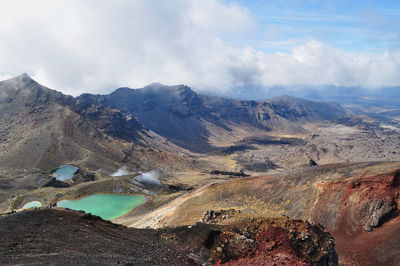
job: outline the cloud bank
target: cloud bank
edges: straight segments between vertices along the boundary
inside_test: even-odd
[[[371,88],[400,85],[400,52],[396,50],[380,53],[365,53],[347,52],[316,40],[311,39],[285,53],[264,53],[250,46],[233,46],[229,39],[245,39],[253,34],[258,26],[247,8],[234,3],[215,0],[177,0],[163,1],[153,0],[139,1],[118,0],[114,1],[74,0],[15,0],[3,2],[0,11],[0,77],[8,77],[27,72],[41,83],[68,94],[77,95],[84,92],[107,93],[120,86],[141,87],[153,82],[168,84],[186,84],[200,91],[215,91],[227,95],[237,87],[253,85],[263,87],[304,85],[317,86],[321,85],[356,86]]]

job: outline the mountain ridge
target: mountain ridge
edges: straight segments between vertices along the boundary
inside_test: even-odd
[[[275,98],[265,101],[243,101],[214,96],[198,94],[185,85],[167,86],[157,83],[145,87],[141,89],[133,89],[122,87],[107,95],[84,94],[78,97],[94,104],[116,108],[135,117],[144,125],[158,134],[171,140],[178,145],[191,149],[200,150],[191,143],[196,140],[201,142],[202,147],[207,147],[207,140],[210,135],[210,126],[223,131],[232,131],[232,124],[244,127],[253,127],[267,131],[278,130],[290,133],[305,132],[299,123],[304,122],[320,122],[326,120],[332,121],[346,115],[345,111],[339,104],[331,103],[319,103],[287,96]],[[285,109],[291,111],[286,114]]]
[[[0,164],[23,168],[42,168],[46,169],[55,167],[65,161],[78,161],[89,156],[91,162],[86,162],[90,164],[99,165],[103,164],[112,165],[116,162],[121,162],[125,156],[124,151],[128,142],[132,145],[140,145],[144,137],[148,136],[147,130],[135,118],[130,117],[115,109],[95,105],[51,89],[41,85],[32,79],[26,73],[14,78],[0,82],[0,123],[1,127],[0,132]],[[24,161],[16,160],[22,153],[27,155]],[[98,160],[97,164],[94,160]]]
[[[255,132],[263,133],[276,132],[291,134],[308,132],[302,125],[328,120],[332,122],[346,114],[340,105],[329,103],[319,103],[285,96],[261,102],[235,100],[198,94],[186,85],[166,86],[158,83],[149,85],[141,89],[120,88],[107,95],[84,94],[78,97],[69,96],[41,85],[25,74],[13,78],[0,83],[0,124],[2,128],[0,132],[0,162],[6,165],[14,165],[13,161],[22,154],[29,153],[30,159],[18,162],[16,166],[23,168],[39,167],[48,169],[66,161],[85,161],[84,165],[93,168],[108,165],[113,168],[120,163],[135,159],[130,152],[140,146],[145,148],[160,147],[164,151],[180,149],[204,154],[222,151],[215,142],[209,141],[212,137],[226,136],[229,143],[231,137],[250,136]],[[95,154],[101,154],[98,159]]]

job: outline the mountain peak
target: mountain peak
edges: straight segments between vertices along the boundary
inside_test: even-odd
[[[34,80],[26,73],[22,73],[22,74],[17,76],[13,78],[10,79],[12,80],[16,80],[24,82],[30,82]]]
[[[29,85],[35,83],[36,83],[28,74],[24,73],[20,75],[14,77],[0,82],[1,86],[0,87],[4,90],[5,88],[12,89],[17,90],[15,89],[20,89],[25,88]]]
[[[10,83],[15,85],[19,84],[18,85],[26,84],[31,82],[34,81],[27,73],[24,73],[22,74],[9,79],[3,81],[1,82]]]
[[[188,90],[192,91],[190,90],[192,89],[185,85],[165,85],[161,83],[157,82],[153,83],[152,83],[144,87],[143,89],[148,90],[175,90]]]
[[[301,99],[287,95],[288,94],[285,94],[283,95],[271,98],[270,100],[277,101],[288,101],[301,100],[303,99]]]
[[[17,77],[24,79],[28,79],[29,78],[30,79],[31,78],[27,73],[23,73]]]
[[[152,83],[142,88],[142,89],[149,90],[160,90],[165,89],[171,87],[166,85],[165,85],[158,82],[153,82],[155,83]]]

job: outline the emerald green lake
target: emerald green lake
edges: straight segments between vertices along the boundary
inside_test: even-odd
[[[74,200],[62,200],[57,203],[57,207],[69,208],[69,209],[85,211],[86,213],[90,213],[101,217],[105,220],[111,220],[121,216],[128,213],[134,208],[146,202],[146,197],[142,195],[127,195],[105,194],[94,194],[80,199]]]

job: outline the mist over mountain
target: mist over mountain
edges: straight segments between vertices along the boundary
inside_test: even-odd
[[[141,89],[120,88],[108,95],[101,95],[83,94],[77,98],[105,107],[116,108],[136,118],[144,125],[158,134],[172,140],[177,144],[193,149],[197,148],[201,149],[208,146],[208,138],[215,130],[232,131],[232,126],[260,128],[267,131],[282,130],[289,132],[302,132],[306,131],[297,122],[316,122],[326,120],[334,120],[347,114],[339,104],[329,102],[320,103],[287,96],[279,97],[264,101],[243,101],[213,96],[197,94],[190,88],[184,85],[172,86],[167,86],[157,83],[145,87]]]

